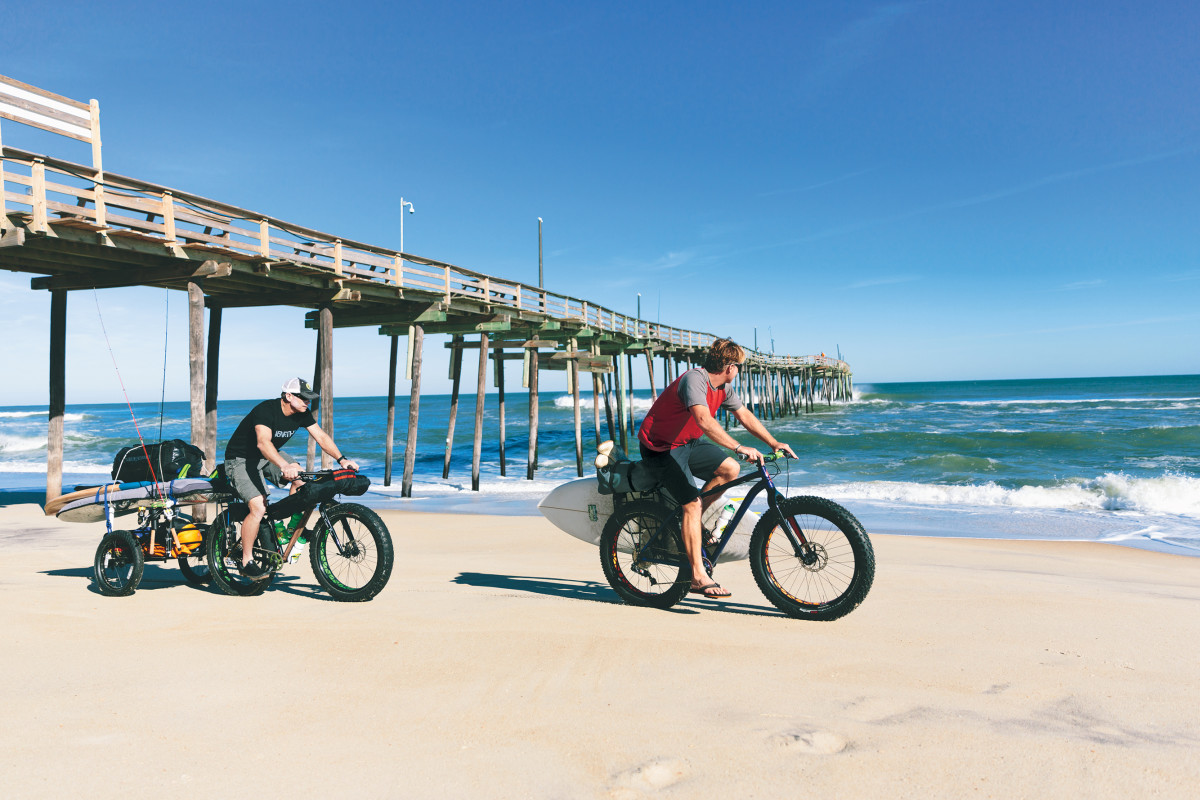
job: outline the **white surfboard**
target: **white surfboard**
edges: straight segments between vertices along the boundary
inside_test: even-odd
[[[148,482],[113,484],[75,492],[56,499],[46,506],[46,515],[54,514],[64,521],[88,523],[102,521],[106,518],[105,504],[111,504],[114,517],[131,513],[136,510],[138,503],[152,497],[163,496],[170,497],[183,505],[206,502],[213,490],[210,480],[199,478],[182,478],[172,481],[153,484]]]
[[[614,511],[613,496],[599,494],[596,477],[573,480],[557,487],[538,503],[538,510],[555,526],[581,540],[598,546],[605,525]],[[717,562],[748,559],[750,536],[759,518],[758,513],[747,511]],[[712,528],[725,502],[713,503],[705,514],[704,522],[705,528]]]

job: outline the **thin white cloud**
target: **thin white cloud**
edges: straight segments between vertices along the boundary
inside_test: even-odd
[[[840,183],[870,172],[876,169],[872,167],[858,170],[848,173],[823,181],[799,187],[775,190],[762,193],[757,196],[761,198],[801,193],[828,186]]]
[[[925,3],[919,2],[887,4],[871,10],[867,15],[854,20],[841,31],[826,42],[819,62],[807,77],[806,84],[810,91],[819,92],[836,85],[845,77],[871,61],[897,23]]]
[[[1073,291],[1082,289],[1095,288],[1107,284],[1107,281],[1103,279],[1094,279],[1092,280],[1080,281],[1066,284],[1058,288],[1061,291]]]
[[[861,280],[844,287],[845,290],[852,290],[907,283],[919,280],[918,276],[910,276],[894,276],[871,279]]]
[[[749,248],[736,255],[744,255],[760,251],[809,243],[859,232],[871,228],[892,224],[928,214],[983,204],[1032,191],[1045,186],[1105,172],[1167,160],[1200,151],[1200,144],[1141,156],[1049,175],[1018,185],[969,197],[917,208],[898,214],[854,222],[795,238]]]

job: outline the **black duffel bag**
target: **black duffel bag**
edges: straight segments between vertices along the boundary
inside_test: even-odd
[[[122,482],[153,481],[167,481],[190,476],[202,477],[203,453],[200,448],[179,439],[145,445],[139,444],[121,449],[115,457],[111,474],[113,479]]]
[[[657,488],[657,482],[646,466],[640,461],[612,461],[604,467],[597,468],[598,490],[600,494],[623,494],[633,492],[648,492]]]

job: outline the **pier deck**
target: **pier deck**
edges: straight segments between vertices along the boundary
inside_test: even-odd
[[[567,369],[569,389],[578,397],[580,372],[591,372],[594,390],[608,401],[614,377],[619,419],[609,434],[627,441],[633,421],[628,399],[633,355],[645,356],[650,387],[654,390],[654,361],[661,356],[663,384],[711,344],[714,335],[636,319],[588,301],[421,256],[351,240],[179,190],[105,171],[100,157],[98,103],[82,104],[0,76],[0,116],[93,143],[92,166],[0,145],[0,269],[35,274],[31,287],[52,292],[51,436],[48,496],[55,494],[54,473],[61,470],[61,429],[56,435],[54,419],[63,400],[62,346],[66,294],[72,290],[157,285],[188,292],[191,304],[193,436],[215,458],[216,365],[221,309],[258,306],[291,306],[311,309],[305,324],[319,330],[317,384],[330,399],[322,404],[323,424],[332,429],[332,329],[337,327],[372,326],[392,339],[392,388],[396,372],[396,337],[409,337],[407,376],[419,396],[420,341],[425,333],[450,334],[453,368],[461,372],[462,350],[481,349],[476,439],[485,384],[483,364],[490,357],[500,379],[505,359],[521,358],[531,395],[530,478],[536,466],[536,374],[543,369]],[[766,417],[811,408],[815,399],[832,402],[851,395],[851,370],[845,362],[820,356],[796,356],[751,352],[743,379]],[[209,310],[208,376],[202,346],[205,308]],[[577,405],[576,436],[580,475],[583,471]],[[411,478],[411,447],[406,453],[406,490]],[[599,407],[596,403],[595,435],[600,436]],[[454,373],[455,403],[460,375]],[[410,409],[410,429],[417,422]]]

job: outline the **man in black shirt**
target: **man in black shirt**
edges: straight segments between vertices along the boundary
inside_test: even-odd
[[[304,483],[298,479],[300,466],[280,452],[298,429],[304,427],[324,453],[334,455],[340,466],[357,470],[359,465],[344,456],[331,437],[320,428],[309,408],[320,396],[309,384],[301,378],[293,378],[284,383],[280,398],[265,401],[255,406],[240,423],[228,442],[225,454],[226,475],[236,494],[248,504],[249,512],[241,525],[242,571],[248,578],[261,579],[269,575],[252,561],[253,546],[266,509],[266,501],[270,494],[264,481],[268,478],[279,487],[289,482],[293,493]]]

